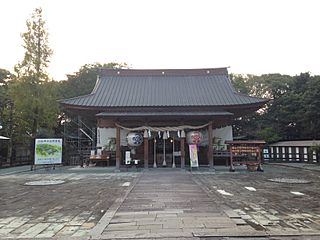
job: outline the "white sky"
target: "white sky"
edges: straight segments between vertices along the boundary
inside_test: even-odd
[[[319,60],[320,56],[320,1],[316,0],[84,0],[0,0],[0,68],[12,70],[14,65],[22,60],[24,51],[20,34],[26,31],[25,21],[30,17],[34,8],[41,6],[49,34],[49,43],[54,52],[49,69],[50,76],[57,80],[66,79],[65,74],[76,72],[83,64],[96,62],[105,63],[113,61],[127,63],[133,68],[185,68],[230,67],[229,71],[235,73],[250,73],[254,74],[271,73],[278,73],[294,75],[304,72],[309,71],[313,74],[320,74]]]

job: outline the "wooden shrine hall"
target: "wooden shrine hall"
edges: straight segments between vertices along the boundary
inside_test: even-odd
[[[97,123],[97,148],[115,151],[115,166],[119,168],[132,160],[143,167],[184,167],[189,164],[190,153],[188,148],[189,144],[196,144],[200,165],[214,167],[213,152],[220,148],[226,150],[224,143],[227,140],[233,140],[231,122],[235,119],[261,108],[269,100],[244,95],[236,92],[228,76],[227,68],[209,68],[207,69],[168,69],[146,70],[124,69],[101,69],[94,88],[90,94],[73,98],[61,100],[60,103],[65,110],[84,117],[89,116],[95,116]]]

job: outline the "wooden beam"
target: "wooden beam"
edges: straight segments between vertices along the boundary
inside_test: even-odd
[[[148,149],[149,141],[148,143],[148,138],[144,138],[144,168],[146,168],[147,170],[148,166],[148,154],[149,156],[148,152],[149,153]]]
[[[209,166],[212,170],[214,164],[213,163],[213,135],[212,126],[212,122],[209,122],[208,129],[208,156]]]
[[[181,138],[180,144],[181,158],[181,168],[184,169],[185,167],[185,138]]]
[[[119,169],[120,169],[121,154],[120,145],[120,128],[118,127],[116,127],[116,168]]]

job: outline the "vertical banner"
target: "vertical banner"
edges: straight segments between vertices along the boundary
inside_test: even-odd
[[[125,164],[127,165],[131,164],[131,152],[130,151],[126,151],[125,154]]]
[[[36,139],[35,142],[35,160],[34,164],[36,165],[43,164],[61,164],[62,162],[62,139],[58,138],[54,138],[56,139]]]
[[[190,166],[193,167],[199,167],[198,162],[197,146],[196,144],[191,144],[189,145],[190,161]]]

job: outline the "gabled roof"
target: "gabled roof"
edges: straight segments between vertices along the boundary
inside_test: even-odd
[[[98,78],[95,86],[91,94],[68,99],[60,101],[62,104],[83,107],[96,107],[100,108],[109,107],[158,107],[219,106],[262,104],[269,100],[247,96],[237,93],[233,87],[228,76],[227,68],[215,68],[213,69],[171,69],[149,70],[139,70],[123,69],[119,70],[109,69],[102,69]]]

